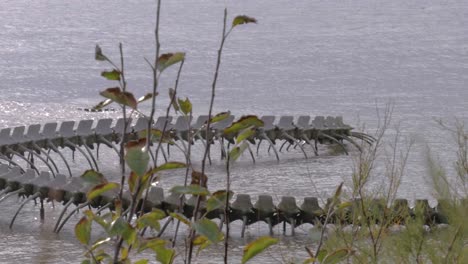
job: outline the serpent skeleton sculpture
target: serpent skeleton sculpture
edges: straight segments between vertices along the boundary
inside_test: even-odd
[[[119,195],[115,192],[108,192],[88,202],[85,195],[91,187],[83,182],[82,177],[73,177],[69,164],[61,152],[65,148],[80,152],[91,169],[98,171],[99,146],[103,144],[114,150],[119,157],[120,153],[116,146],[121,141],[125,125],[123,119],[118,119],[112,127],[113,119],[99,119],[95,125],[93,120],[84,120],[77,122],[76,130],[74,121],[62,122],[59,128],[57,123],[48,123],[43,126],[39,125],[30,125],[25,133],[25,127],[5,128],[0,131],[0,158],[3,162],[0,166],[0,203],[9,197],[22,196],[26,198],[20,205],[9,225],[11,229],[18,214],[25,204],[32,200],[40,199],[40,219],[44,220],[44,202],[56,201],[65,204],[53,231],[59,232],[70,217],[81,208],[88,206],[101,211],[108,208],[112,210],[114,199]],[[351,138],[356,138],[371,145],[375,138],[365,134],[352,131],[352,127],[344,124],[341,117],[327,117],[317,116],[310,123],[310,116],[300,116],[295,123],[293,116],[283,116],[274,125],[275,116],[265,116],[261,118],[264,124],[249,141],[257,143],[257,156],[261,142],[267,141],[279,161],[279,155],[275,146],[276,140],[285,140],[279,151],[287,144],[300,148],[306,158],[308,158],[305,147],[310,145],[315,155],[319,155],[317,144],[338,144],[348,154],[343,142],[347,141],[361,151],[361,146]],[[238,194],[235,200],[231,203],[228,211],[230,221],[243,220],[241,236],[244,236],[245,227],[258,221],[262,221],[268,224],[271,234],[274,226],[283,222],[283,231],[290,223],[292,235],[296,227],[304,223],[316,224],[325,222],[328,204],[323,208],[319,207],[318,199],[314,197],[307,197],[299,208],[296,204],[296,198],[284,195],[278,205],[274,205],[272,196],[260,195],[256,203],[252,204],[251,197],[246,194]],[[212,125],[210,133],[206,133],[205,124],[209,116],[201,116],[192,124],[184,117],[180,117],[172,124],[172,117],[159,117],[153,125],[154,129],[166,131],[171,140],[180,140],[184,149],[190,137],[194,141],[199,140],[204,144],[213,144],[217,139],[220,143],[222,159],[226,157],[225,140],[228,145],[234,143],[234,137],[229,137],[223,134],[224,129],[233,123],[234,115]],[[156,207],[167,213],[177,211],[191,218],[196,202],[195,195],[188,199],[182,198],[184,206],[180,207],[181,196],[174,193],[165,197],[163,188],[153,186],[143,209],[146,213]],[[435,208],[430,207],[427,200],[416,200],[415,208],[423,208],[426,224],[448,223],[443,211],[443,201]],[[404,215],[411,216],[416,209],[410,209],[407,200],[397,200],[391,208],[378,199],[372,202],[379,211],[386,209],[400,212],[395,217],[395,223],[401,223]],[[148,122],[147,118],[139,118],[133,126],[127,126],[126,133],[128,140],[138,139],[139,133],[147,128]],[[353,223],[351,215],[353,206],[343,214],[329,217],[331,223]],[[50,151],[56,152],[67,169],[68,178],[60,171],[56,161],[50,156]],[[211,219],[216,218],[223,220],[225,208],[221,208],[208,212],[207,217]],[[35,158],[46,164],[50,172],[39,171],[34,162]],[[123,196],[122,206],[125,210],[130,205],[130,195],[127,191]],[[22,168],[13,158],[22,159],[30,168]],[[77,207],[64,218],[66,209],[73,204]],[[170,154],[168,143],[167,153],[161,148],[164,159]],[[171,220],[168,220],[161,230],[161,235]],[[254,155],[249,146],[250,155],[255,163]],[[96,148],[96,155],[90,150]],[[224,221],[220,221],[221,228]]]

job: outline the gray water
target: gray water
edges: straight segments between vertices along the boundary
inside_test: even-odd
[[[235,29],[226,43],[216,97],[215,112],[229,110],[238,117],[243,114],[272,115],[342,115],[347,123],[357,127],[363,124],[371,133],[378,125],[377,107],[381,109],[389,102],[394,104],[393,118],[403,136],[416,140],[398,196],[410,199],[421,198],[433,199],[433,193],[427,179],[424,154],[428,144],[447,166],[452,165],[454,149],[450,135],[437,126],[434,119],[442,119],[452,123],[455,117],[468,122],[468,2],[427,0],[413,1],[318,1],[308,0],[286,1],[184,1],[163,1],[161,21],[162,52],[185,51],[187,58],[179,87],[181,96],[188,96],[194,105],[195,114],[207,113],[211,84],[222,25],[223,8],[227,5],[230,19],[238,13],[256,17],[259,24],[242,26]],[[99,44],[107,56],[118,59],[118,42],[123,42],[129,86],[137,97],[151,90],[151,71],[143,59],[154,57],[154,0],[115,1],[3,0],[0,5],[0,128],[54,121],[93,118],[116,117],[118,113],[90,114],[76,109],[80,107],[90,107],[100,100],[97,92],[116,85],[99,76],[108,66],[94,60],[94,45]],[[254,166],[246,156],[232,168],[234,192],[255,195],[266,193],[273,194],[277,200],[283,195],[294,195],[300,199],[306,196],[329,195],[340,181],[350,182],[353,157],[331,155],[323,148],[321,156],[305,160],[298,151],[281,154],[280,164],[263,148]],[[6,228],[19,202],[11,199],[2,204],[0,219],[0,263],[78,263],[82,249],[73,238],[71,222],[60,235],[53,235],[51,229],[61,206],[53,208],[48,204],[45,224],[40,224],[36,206],[26,206],[12,232]],[[308,226],[304,226],[296,239],[284,238],[279,250],[270,251],[258,260],[258,264],[283,262],[294,256],[305,257],[302,245],[307,239]],[[167,106],[167,89],[174,85],[175,67],[165,72],[161,84],[158,114]],[[262,225],[251,227],[245,240],[237,236],[233,240],[233,256],[238,259],[244,243],[267,232]],[[209,168],[210,188],[221,188],[224,183],[222,162],[216,156],[214,165]],[[116,170],[114,159],[103,159],[103,170],[111,179]],[[181,181],[181,175],[171,174],[160,180],[165,189]],[[222,256],[215,252],[200,257],[200,263],[219,263]],[[77,175],[86,168],[79,156],[72,168]],[[373,183],[378,187],[383,183],[378,176]],[[388,140],[397,130],[392,127],[389,132]],[[201,146],[195,145],[195,153],[201,153]]]

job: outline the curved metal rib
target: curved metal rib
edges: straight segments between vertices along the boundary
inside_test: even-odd
[[[47,146],[59,155],[64,162],[69,172],[70,177],[72,177],[72,175],[70,167],[66,159],[63,155],[58,149],[52,142],[53,141],[49,140],[47,142]]]
[[[282,137],[283,136],[297,143],[295,138],[290,135],[287,133],[283,131],[282,133]],[[301,149],[306,159],[308,159],[308,157],[302,145],[299,145],[299,146]]]
[[[16,166],[16,167],[20,168],[21,173],[25,173],[25,171],[20,165],[9,158],[5,156],[0,153],[0,159],[4,160]]]
[[[37,172],[37,174],[40,174],[39,170],[35,167],[34,163],[33,163],[25,157],[19,153],[7,147],[7,151],[12,154],[17,156],[27,162],[31,167],[31,168]]]
[[[352,134],[349,136],[354,137],[363,141],[370,145],[374,144],[373,143],[370,139],[358,134]]]
[[[62,222],[58,228],[58,229],[54,232],[59,233],[65,224],[71,217],[73,214],[77,212],[82,208],[87,207],[85,206],[89,205],[89,202],[86,202],[77,207],[71,212],[70,213]]]
[[[340,137],[345,140],[346,140],[352,144],[361,152],[362,152],[362,149],[360,145],[349,137],[345,135],[338,134],[334,134],[335,137]]]
[[[350,136],[352,136],[360,139],[366,141],[366,143],[371,144],[376,140],[375,138],[369,135],[363,133],[357,132],[351,132]]]
[[[100,213],[104,210],[110,207],[110,206],[114,203],[110,202],[108,203],[103,206],[102,206],[97,210],[95,214],[96,214],[96,215]]]
[[[95,158],[94,157],[89,147],[86,143],[86,142],[83,144],[88,153],[92,160],[94,164],[97,171],[99,171],[99,168]]]
[[[36,157],[42,161],[50,170],[54,178],[56,177],[56,175],[53,168],[52,167],[43,157],[38,154],[33,150],[27,148],[21,145],[18,145],[23,151],[27,151],[28,152],[32,155]],[[58,169],[55,163],[51,163],[54,165],[56,171],[58,172]],[[53,160],[51,159],[50,159],[51,161]]]
[[[157,235],[157,237],[161,237],[168,225],[173,222],[174,218],[172,217],[170,217],[165,223]]]
[[[32,145],[34,149],[38,151],[42,154],[46,156],[46,162],[48,162],[50,160],[52,164],[56,170],[57,173],[60,173],[58,167],[55,162],[49,154],[40,147],[34,142],[32,142]],[[70,173],[71,175],[71,172]]]
[[[1,198],[0,199],[0,203],[4,200],[12,196],[21,192],[22,191],[23,191],[22,187],[21,189],[19,189],[15,191],[11,192],[7,194]]]
[[[324,133],[320,133],[320,135],[331,140],[336,143],[340,145],[346,154],[347,155],[349,155],[348,151],[347,151],[345,146],[338,140],[335,138]]]
[[[253,151],[252,150],[250,146],[251,145],[247,145],[247,147],[249,151],[254,164],[256,163],[256,162]]]
[[[309,138],[306,138],[308,137],[304,134],[302,134],[302,139],[306,141],[308,145],[309,144],[312,147],[316,156],[318,156],[318,150],[316,145],[312,144],[312,143]]]
[[[84,156],[88,163],[91,169],[94,169],[93,165],[91,161],[84,151],[78,146],[72,142],[67,139],[64,139],[65,145],[76,149]]]
[[[104,144],[111,148],[116,152],[119,157],[120,157],[120,152],[115,146],[115,145],[104,137],[100,135],[98,135],[98,140]]]
[[[6,188],[1,191],[0,192],[0,196],[1,196],[7,193],[12,189],[10,188],[12,187],[8,186]]]
[[[269,142],[270,146],[274,151],[278,162],[280,161],[278,153],[273,143],[270,139],[266,134],[265,131],[261,131],[261,132],[260,136],[264,137],[262,138]]]
[[[54,231],[55,233],[68,207],[74,202],[74,198],[72,197],[64,206],[64,207],[57,220],[56,224],[54,228]]]
[[[210,144],[207,139],[206,143],[205,141],[202,136],[201,136],[199,132],[202,130],[200,130],[195,133],[193,139],[198,138],[202,143],[205,149],[206,149],[207,144]],[[211,166],[211,157],[209,151],[208,152],[208,157],[209,163]]]
[[[366,134],[361,132],[356,132],[355,131],[351,132],[351,133],[360,135],[364,137],[368,138],[372,141],[374,141],[377,139],[371,135]]]
[[[288,141],[286,139],[285,143],[284,141],[279,150],[279,152],[281,152],[283,148],[286,143],[291,143]],[[290,145],[291,145],[292,144],[290,144]]]
[[[9,228],[10,229],[12,229],[12,227],[16,218],[20,211],[24,206],[25,204],[34,199],[35,199],[40,196],[40,192],[38,192],[33,195],[27,198],[20,206],[16,212],[10,223]]]
[[[263,139],[260,139],[257,146],[257,151],[256,152],[258,157],[259,154],[259,150],[261,142],[262,144]]]
[[[181,141],[183,149],[184,149],[184,153],[188,152],[187,151],[187,147],[183,138],[182,137],[182,133],[179,131],[177,131],[176,134],[177,137],[181,139],[180,141]]]

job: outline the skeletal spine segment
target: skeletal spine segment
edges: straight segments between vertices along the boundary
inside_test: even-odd
[[[361,208],[359,200],[354,200],[351,205],[343,209],[335,210],[328,218],[327,213],[333,201],[329,198],[325,206],[320,206],[317,197],[306,197],[300,206],[297,205],[295,197],[283,196],[276,206],[271,195],[259,195],[256,202],[252,203],[250,194],[238,194],[233,202],[229,203],[228,213],[230,222],[239,220],[243,222],[241,235],[244,235],[245,227],[259,221],[264,222],[268,225],[272,234],[274,226],[283,223],[283,233],[286,228],[286,222],[290,225],[292,235],[297,226],[307,223],[315,225],[325,223],[326,218],[330,224],[359,224],[358,215]],[[109,209],[113,210],[113,202],[118,196],[117,192],[107,193],[90,201],[86,201],[86,193],[89,188],[82,182],[82,178],[76,177],[67,180],[65,175],[57,174],[54,179],[48,172],[43,172],[35,178],[35,172],[28,168],[24,174],[16,167],[10,169],[7,165],[1,164],[0,169],[0,182],[6,183],[1,186],[0,202],[11,195],[21,195],[29,198],[22,203],[11,222],[11,228],[17,215],[26,202],[35,199],[41,199],[41,214],[43,218],[43,201],[49,202],[53,201],[60,202],[65,205],[62,213],[58,219],[55,229],[56,233],[60,231],[66,222],[75,211],[88,205],[99,210]],[[427,200],[416,200],[413,208],[409,207],[407,199],[396,199],[392,205],[388,205],[381,199],[373,199],[368,206],[370,211],[366,214],[369,219],[376,222],[382,221],[385,214],[390,224],[405,224],[408,218],[413,218],[418,214],[423,217],[424,224],[431,226],[439,224],[450,224],[446,217],[449,207],[446,201],[442,200],[438,201],[438,206],[431,208]],[[186,198],[174,193],[168,196],[164,196],[164,189],[157,187],[153,187],[150,192],[143,212],[149,212],[154,208],[162,210],[168,215],[176,211],[185,215],[190,218],[193,214],[196,202],[196,196]],[[209,219],[218,218],[224,221],[225,213],[225,208],[219,208],[205,214]],[[124,210],[128,209],[131,195],[127,192],[123,196],[122,206]],[[72,203],[77,207],[63,220],[65,211]],[[460,203],[468,209],[468,200],[464,199]],[[201,209],[202,213],[206,213],[206,208],[202,202]],[[180,208],[181,197],[183,202]]]
[[[72,204],[81,207],[85,205],[102,208],[113,207],[112,202],[117,195],[116,193],[107,194],[88,202],[85,195],[89,187],[81,182],[80,177],[72,177],[72,171],[62,151],[69,148],[73,153],[73,158],[76,151],[83,156],[91,169],[99,171],[98,159],[100,144],[108,146],[119,156],[120,152],[116,146],[124,138],[131,140],[144,136],[149,123],[148,118],[140,118],[133,124],[131,119],[125,120],[99,119],[96,123],[92,120],[68,121],[60,123],[48,123],[42,126],[38,124],[5,129],[0,130],[0,202],[14,194],[29,197],[20,207],[17,214],[27,201],[34,199],[41,199],[41,218],[43,218],[43,201],[53,200],[65,203],[65,209]],[[344,141],[349,142],[361,151],[361,146],[351,138],[356,138],[371,145],[374,140],[371,136],[361,133],[353,132],[351,126],[344,124],[341,117],[330,117],[317,116],[311,121],[311,116],[301,116],[294,122],[293,116],[282,116],[276,124],[274,116],[264,116],[260,118],[262,125],[255,128],[255,132],[247,139],[252,143],[257,143],[257,155],[262,141],[270,143],[268,150],[273,149],[278,160],[279,156],[275,146],[277,141],[283,141],[280,152],[285,145],[299,147],[307,159],[308,156],[304,146],[309,145],[317,156],[318,154],[317,144],[339,144],[348,154]],[[244,221],[244,226],[257,221],[265,221],[271,227],[281,222],[290,223],[293,228],[305,222],[323,221],[323,210],[314,204],[313,198],[307,198],[300,210],[296,205],[294,197],[284,197],[278,206],[274,206],[270,196],[261,196],[254,206],[250,201],[250,196],[239,194],[229,210],[231,221],[238,219]],[[225,141],[228,145],[235,142],[237,134],[225,133],[226,129],[247,117],[242,117],[236,122],[234,116],[228,114],[227,117],[211,124],[210,131],[205,130],[208,116],[199,116],[196,121],[180,116],[172,124],[172,117],[159,117],[151,126],[163,137],[167,137],[163,142],[180,141],[184,149],[198,140],[205,145],[219,141],[221,149],[221,158],[226,158]],[[161,189],[156,188],[150,191],[150,198],[144,210],[149,210],[153,207],[162,209],[168,212],[178,209],[179,197],[164,197]],[[184,205],[183,211],[188,217],[192,214],[194,204],[190,198]],[[40,172],[35,164],[35,159],[39,160],[47,166],[50,172]],[[216,210],[208,213],[211,218],[223,217],[224,210]],[[16,156],[31,169],[24,169],[15,161]],[[56,227],[56,232],[61,229],[66,220],[61,223],[62,213]],[[60,162],[53,159],[50,154],[51,150],[60,157]],[[62,166],[67,169],[66,173],[72,178],[68,181],[61,170]],[[166,152],[160,148],[165,159],[169,156],[169,144]],[[249,146],[252,159],[255,163],[254,156]],[[129,201],[123,201],[124,206],[129,204]],[[90,151],[96,147],[96,154]],[[123,197],[131,197],[128,193]]]

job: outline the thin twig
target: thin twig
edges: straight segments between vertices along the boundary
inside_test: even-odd
[[[227,8],[224,9],[223,27],[222,36],[220,46],[218,50],[218,53],[216,67],[212,84],[211,94],[211,98],[209,108],[208,118],[206,126],[207,143],[205,149],[202,161],[202,167],[201,172],[203,176],[205,172],[206,161],[211,143],[211,139],[209,139],[210,132],[211,126],[211,121],[214,102],[217,82],[221,61],[222,53],[224,45],[226,39],[227,15]],[[189,252],[188,259],[188,263],[191,263],[193,250],[193,241],[195,237],[195,230],[192,229],[189,239],[190,239]],[[200,207],[201,197],[199,196],[195,207],[194,214],[194,221],[196,221],[198,217],[198,211]],[[202,182],[200,180],[200,185]]]
[[[120,154],[119,161],[121,169],[121,183],[119,193],[119,200],[122,201],[123,191],[125,180],[126,175],[125,160],[124,161],[125,151],[126,134],[128,123],[126,112],[126,106],[124,105],[122,106],[124,123],[122,134],[122,138],[120,144]],[[120,57],[121,67],[120,71],[121,81],[121,87],[123,92],[126,92],[126,87],[125,72],[124,63],[123,50],[122,43],[119,44]],[[118,244],[117,242],[114,253],[114,263],[118,262],[120,252],[123,241],[123,237],[119,237]]]
[[[228,244],[230,228],[229,223],[229,203],[230,183],[230,160],[231,158],[229,154],[229,149],[226,151],[228,151],[226,163],[226,198],[224,212],[224,219],[226,228],[226,232],[224,242],[224,263],[227,264],[228,262],[228,252],[229,242]]]
[[[147,137],[148,139],[146,143],[146,150],[150,152],[151,133],[151,129],[154,117],[156,106],[156,100],[157,90],[159,82],[158,69],[160,49],[159,34],[160,12],[161,4],[161,0],[157,0],[156,22],[155,27],[155,47],[156,51],[155,55],[154,64],[152,68],[153,72],[153,84],[152,99],[151,112],[148,120],[147,133]]]

